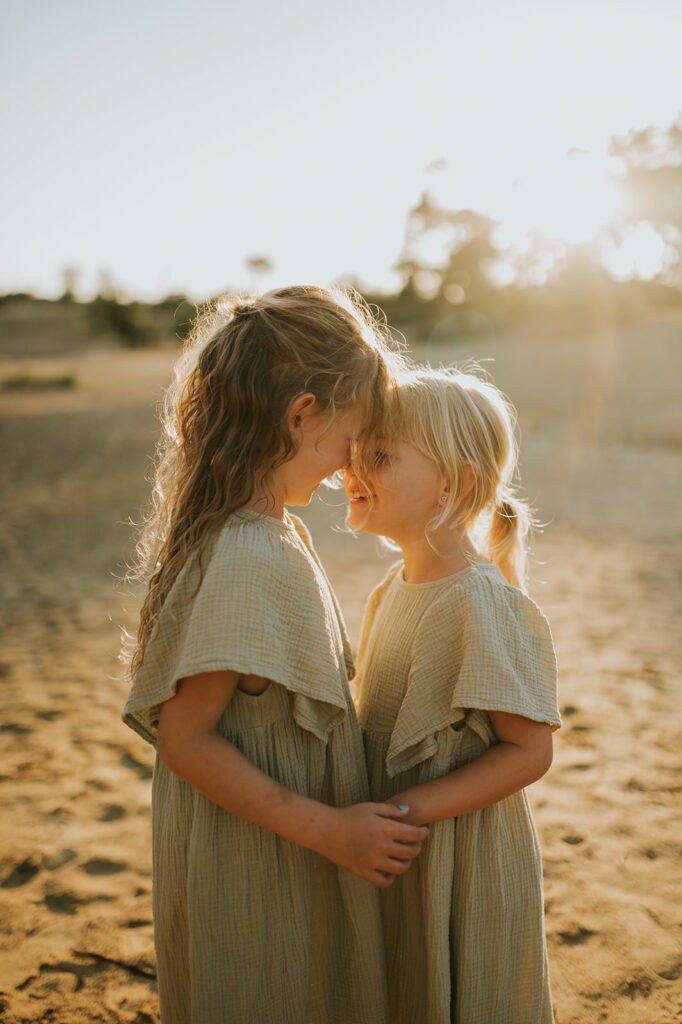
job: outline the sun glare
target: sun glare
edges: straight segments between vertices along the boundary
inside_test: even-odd
[[[600,161],[583,150],[570,152],[559,164],[534,168],[522,179],[516,181],[506,203],[507,209],[502,219],[502,234],[506,242],[519,243],[535,230],[550,239],[566,244],[576,244],[588,241],[596,236],[603,227],[617,218],[623,206],[617,186],[606,161]]]
[[[651,224],[644,222],[627,228],[625,235],[620,245],[614,245],[605,252],[602,258],[605,265],[614,277],[624,280],[635,278],[644,280],[652,278],[663,270],[665,263],[666,248],[664,240]]]

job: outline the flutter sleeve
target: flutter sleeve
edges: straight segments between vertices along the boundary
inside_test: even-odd
[[[418,629],[413,646],[407,692],[396,723],[387,755],[387,769],[392,776],[425,760],[435,752],[437,732],[463,723],[471,710],[507,712],[549,724],[555,731],[561,724],[558,706],[556,657],[549,624],[537,605],[526,595],[496,575],[492,578],[481,574],[451,588],[427,610]]]
[[[299,725],[325,740],[329,730],[347,714],[347,702],[342,683],[346,673],[326,620],[325,612],[307,564],[285,539],[250,525],[246,528],[228,527],[222,531],[201,573],[196,559],[184,567],[168,596],[121,715],[125,723],[154,745],[161,704],[175,694],[179,679],[204,672],[227,670],[262,676],[289,689],[295,696],[293,713]]]

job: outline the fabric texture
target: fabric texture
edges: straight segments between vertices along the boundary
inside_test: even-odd
[[[484,562],[442,580],[412,585],[403,580],[402,563],[395,565],[370,597],[364,618],[356,684],[372,797],[382,801],[405,789],[441,777],[476,758],[496,742],[488,711],[507,711],[559,728],[556,662],[549,625],[537,606],[522,592],[508,584],[496,566]],[[541,863],[537,837],[525,791],[520,791],[488,808],[432,824],[421,853],[408,872],[381,894],[388,974],[391,1024],[549,1024],[553,1020],[545,943]]]
[[[152,788],[154,915],[162,1024],[364,1024],[386,1020],[386,992],[378,892],[370,885],[319,856],[222,809],[169,771],[157,757]],[[294,791],[340,807],[369,799],[361,736],[347,684],[352,668],[350,646],[336,600],[301,521],[286,514],[284,522],[243,511],[233,514],[203,556],[203,578],[196,557],[187,562],[169,594],[122,714],[125,722],[154,745],[160,706],[175,693],[180,678],[202,672],[227,669],[272,680],[259,697],[237,690],[217,725],[219,732],[265,773]]]

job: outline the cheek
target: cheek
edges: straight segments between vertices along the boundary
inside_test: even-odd
[[[329,475],[344,469],[348,465],[349,455],[346,448],[342,447],[338,447],[334,450],[326,453],[321,453],[321,465],[325,473]]]
[[[314,458],[317,470],[327,476],[344,469],[349,465],[350,457],[350,450],[348,441],[345,439],[342,441],[325,444],[324,441],[317,447]]]

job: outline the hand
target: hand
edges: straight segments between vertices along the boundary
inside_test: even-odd
[[[386,888],[392,884],[396,876],[403,874],[407,871],[413,859],[419,855],[423,841],[428,837],[428,828],[409,825],[401,821],[409,812],[389,804],[364,803],[342,808],[329,808],[331,814],[321,842],[317,847],[318,851],[339,866],[368,881],[379,888]]]
[[[420,787],[416,786],[411,789],[395,795],[389,798],[387,802],[394,807],[407,806],[409,809],[405,811],[403,821],[407,824],[418,826],[427,826],[428,822],[424,817],[420,802]]]

